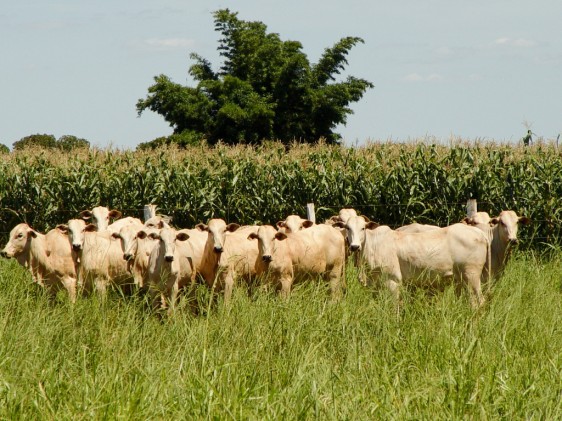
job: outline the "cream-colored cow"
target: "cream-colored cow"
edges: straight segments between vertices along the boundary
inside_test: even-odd
[[[345,244],[344,239],[338,230],[328,225],[320,224],[295,232],[285,233],[277,231],[270,225],[260,226],[257,232],[250,234],[248,238],[257,240],[261,261],[258,274],[265,276],[280,290],[282,296],[287,297],[291,290],[294,281],[308,277],[323,276],[329,283],[333,299],[339,299],[345,286],[345,281],[342,276],[345,259]]]
[[[29,269],[35,282],[45,288],[53,296],[63,288],[67,291],[71,302],[75,301],[76,293],[77,276],[69,242],[65,234],[65,228],[61,225],[44,235],[34,230],[23,222],[12,229],[8,242],[0,254],[4,257],[15,258],[20,265]]]

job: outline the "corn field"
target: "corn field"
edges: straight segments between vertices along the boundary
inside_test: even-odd
[[[527,148],[513,145],[457,141],[449,145],[424,142],[400,143],[374,143],[360,147],[295,145],[289,148],[272,141],[258,147],[196,146],[183,150],[173,148],[140,152],[96,149],[68,154],[43,150],[26,150],[3,155],[0,164],[0,231],[4,242],[11,227],[22,221],[43,232],[76,216],[78,212],[100,204],[122,210],[124,215],[142,217],[143,204],[155,203],[162,214],[172,215],[175,226],[187,227],[215,216],[241,223],[274,223],[294,213],[306,216],[306,203],[315,202],[317,221],[323,221],[343,207],[353,207],[373,220],[393,226],[416,222],[446,225],[464,218],[466,199],[478,198],[478,209],[494,215],[503,209],[511,209],[535,221],[520,234],[524,245],[536,247],[546,244],[557,245],[560,241],[560,224],[562,217],[562,155],[554,144],[540,143]]]

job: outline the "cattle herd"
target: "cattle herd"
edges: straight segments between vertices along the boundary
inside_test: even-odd
[[[191,294],[197,282],[203,282],[214,291],[223,291],[226,304],[231,297],[236,280],[274,286],[284,298],[289,295],[294,281],[322,277],[329,285],[333,299],[340,299],[345,288],[344,268],[348,259],[356,266],[359,279],[364,285],[385,284],[399,302],[399,292],[403,283],[436,288],[446,282],[454,282],[457,287],[468,286],[473,307],[480,307],[484,301],[481,285],[500,276],[508,260],[510,245],[516,242],[518,223],[529,223],[528,219],[510,211],[503,211],[494,219],[484,212],[478,212],[461,222],[445,227],[417,224],[407,225],[394,230],[357,214],[354,209],[344,209],[324,223],[317,224],[293,214],[276,225],[242,226],[219,219],[211,219],[190,229],[175,229],[163,216],[153,215],[143,223],[138,218],[124,217],[118,211],[98,206],[42,235],[23,222],[12,229],[8,242],[0,254],[4,257],[15,259],[31,272],[33,280],[53,295],[63,288],[73,303],[78,295],[98,293],[104,296],[109,285],[147,292],[154,309],[172,309],[179,298],[180,291]]]

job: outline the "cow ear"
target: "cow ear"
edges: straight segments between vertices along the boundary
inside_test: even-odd
[[[520,216],[518,222],[522,224],[527,225],[531,223],[532,222],[530,218],[523,216],[521,218]]]
[[[92,212],[88,210],[84,210],[79,213],[80,217],[85,220],[89,220],[92,216]]]
[[[278,228],[282,228],[286,227],[285,221],[278,221],[276,224],[276,225]]]
[[[200,231],[208,231],[208,225],[201,223],[198,224],[194,227]]]
[[[183,232],[178,232],[176,236],[176,239],[180,241],[187,241],[185,240],[189,239],[189,235],[187,233]]]
[[[466,218],[462,219],[461,223],[469,225],[470,223],[470,218],[468,217],[464,217]]]
[[[227,225],[226,230],[229,232],[234,232],[240,228],[240,225],[236,223],[231,223]]]
[[[68,234],[68,225],[64,224],[60,224],[56,226],[56,228],[57,230],[64,234]]]
[[[89,232],[93,232],[97,231],[97,226],[93,224],[89,224],[85,226],[84,231]]]
[[[365,221],[366,222],[370,222],[370,219],[364,215],[361,215],[361,216]]]
[[[336,228],[346,228],[346,224],[342,223],[344,222],[339,221],[339,222],[334,223],[332,226]]]
[[[370,230],[376,229],[379,225],[378,223],[371,221],[370,221],[366,224],[366,228]]]
[[[492,218],[489,223],[491,225],[489,226],[494,226],[498,224],[499,222],[499,218],[495,217],[496,218]]]
[[[258,235],[255,233],[250,233],[247,238],[249,239],[247,240],[251,240],[258,239]]]
[[[308,228],[314,225],[314,222],[313,222],[309,220],[304,220],[302,224],[303,228]]]
[[[139,239],[143,239],[147,237],[147,233],[144,231],[142,230],[137,232],[136,237]]]
[[[160,239],[160,237],[158,233],[153,233],[155,232],[148,234],[148,237],[154,240],[156,240]]]
[[[31,229],[28,232],[28,237],[30,236],[34,238],[38,237],[37,236],[37,232],[35,230]]]
[[[280,241],[285,240],[287,237],[287,235],[281,232],[277,232],[275,235],[275,239],[279,240]]]
[[[120,233],[116,232],[114,232],[111,234],[112,238],[116,239],[120,239],[121,237]]]
[[[111,210],[109,213],[109,217],[113,219],[117,219],[121,218],[122,214],[120,211],[116,210]]]

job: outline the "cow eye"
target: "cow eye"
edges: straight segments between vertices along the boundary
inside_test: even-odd
[[[21,233],[16,237],[18,238],[22,238],[23,237],[23,233]]]

